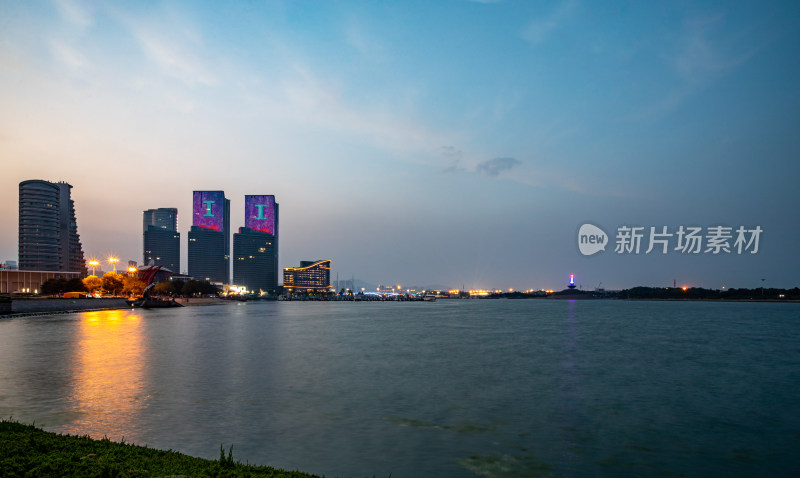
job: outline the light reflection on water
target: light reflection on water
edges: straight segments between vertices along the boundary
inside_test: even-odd
[[[138,313],[127,310],[111,310],[80,313],[75,334],[75,356],[73,370],[73,391],[69,398],[73,408],[79,418],[64,427],[64,431],[71,434],[88,434],[95,437],[107,436],[111,439],[119,440],[135,428],[139,413],[146,405],[148,394],[145,369],[148,358],[147,344],[144,338],[142,319]]]

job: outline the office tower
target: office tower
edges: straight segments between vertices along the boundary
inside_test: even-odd
[[[301,261],[299,268],[283,268],[283,288],[288,292],[328,292],[330,289],[330,278],[331,260],[321,260],[317,261]]]
[[[226,284],[230,283],[230,201],[224,197],[224,191],[193,191],[193,222],[188,237],[188,274],[196,279]]]
[[[234,234],[233,243],[233,284],[246,287],[249,292],[274,292],[278,286],[276,266],[277,262],[277,245],[273,235],[242,227],[239,232]]]
[[[178,213],[177,208],[159,208],[155,209],[148,209],[143,212],[143,225],[145,229],[150,225],[173,231],[178,231]]]
[[[19,183],[19,270],[80,272],[84,276],[87,272],[83,252],[77,228],[74,203],[71,199],[71,185],[65,182],[56,183],[40,180],[29,180]]]
[[[245,227],[240,228],[238,233],[234,234],[234,261],[233,268],[234,284],[245,287],[251,291],[275,291],[278,286],[278,205],[275,201],[274,195],[245,195]]]
[[[157,264],[178,274],[180,265],[180,234],[178,230],[178,216],[176,208],[157,208],[143,211],[143,265]]]

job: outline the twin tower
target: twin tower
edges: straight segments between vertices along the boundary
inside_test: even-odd
[[[193,213],[192,226],[188,235],[188,274],[195,279],[246,287],[250,291],[275,291],[278,286],[278,206],[273,195],[245,195],[245,226],[239,228],[239,232],[233,234],[233,281],[230,280],[231,258],[230,200],[226,198],[223,191],[193,191]],[[172,254],[159,254],[154,240],[159,234],[164,236],[164,240],[179,241],[177,230],[177,212],[174,208],[144,211],[144,259],[146,264],[151,261],[177,271],[180,257],[164,260]],[[174,211],[174,221],[163,221],[160,225],[156,219],[157,211]]]

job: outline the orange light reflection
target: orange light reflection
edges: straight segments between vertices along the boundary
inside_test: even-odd
[[[113,440],[119,440],[124,436],[133,438],[132,430],[136,423],[138,412],[146,406],[147,397],[146,392],[144,360],[146,356],[146,346],[143,339],[143,327],[140,316],[129,310],[108,310],[83,313],[77,335],[75,384],[73,400],[80,417],[65,432],[75,434],[88,434],[94,438],[106,436]]]

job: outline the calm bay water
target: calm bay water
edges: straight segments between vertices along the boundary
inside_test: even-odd
[[[441,300],[434,303],[323,303],[269,302],[148,311],[128,310],[0,320],[0,415],[43,426],[49,431],[107,437],[217,459],[220,445],[234,445],[234,459],[334,476],[452,477],[471,476],[800,476],[800,308],[799,304],[511,300]]]

